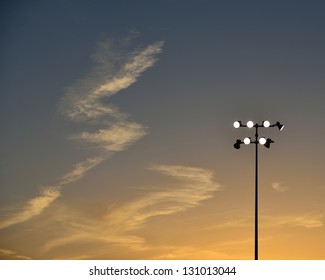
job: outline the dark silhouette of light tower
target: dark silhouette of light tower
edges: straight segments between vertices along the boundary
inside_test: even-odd
[[[252,121],[248,121],[245,126],[241,121],[235,121],[233,125],[236,128],[244,127],[251,128],[255,127],[255,141],[252,141],[250,137],[246,137],[242,142],[240,139],[237,139],[234,145],[234,149],[240,149],[241,144],[249,145],[250,144],[255,144],[255,241],[254,252],[255,260],[258,260],[258,144],[264,145],[266,148],[270,148],[271,143],[275,143],[272,139],[263,137],[259,138],[258,132],[258,128],[262,127],[264,128],[273,127],[277,127],[281,132],[285,126],[280,123],[281,122],[277,122],[271,125],[270,121],[263,121],[262,125],[257,124]]]

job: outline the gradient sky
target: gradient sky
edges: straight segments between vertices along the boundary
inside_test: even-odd
[[[325,195],[324,171],[325,105],[325,32],[325,1],[215,1],[199,0],[133,1],[129,0],[91,1],[64,0],[56,1],[1,1],[0,98],[1,110],[0,165],[0,259],[254,259],[254,145],[246,146],[239,150],[233,148],[234,141],[255,134],[247,128],[233,129],[233,120],[261,122],[265,120],[284,122],[286,128],[280,132],[275,128],[261,129],[260,134],[275,140],[270,149],[259,148],[260,259],[325,259],[325,229],[324,225]]]

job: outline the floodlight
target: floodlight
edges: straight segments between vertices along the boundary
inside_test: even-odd
[[[267,141],[266,138],[262,137],[259,139],[259,143],[262,145],[265,145]]]
[[[233,145],[235,149],[240,149],[240,144],[242,143],[241,140],[237,139],[235,144]]]
[[[267,148],[270,148],[270,144],[275,142],[269,138],[265,141],[267,142],[263,145]]]
[[[254,125],[253,121],[248,121],[247,123],[247,127],[250,128],[252,128]]]
[[[249,144],[251,143],[251,139],[248,137],[247,136],[244,140],[244,144],[248,145]]]
[[[276,122],[275,126],[276,125],[280,131],[282,131],[284,127],[285,126],[279,123],[281,122]]]
[[[263,122],[263,126],[266,128],[270,127],[270,122],[266,120],[266,121]]]
[[[235,121],[233,125],[235,128],[239,128],[241,126],[241,122],[239,121]]]

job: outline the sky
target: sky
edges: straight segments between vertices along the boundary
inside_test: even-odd
[[[325,259],[325,185],[324,180],[325,90],[325,22],[323,1],[256,1],[168,0],[164,1],[98,0],[20,1],[1,1],[0,95],[0,259],[254,259],[254,188],[255,162],[254,145],[242,145],[238,151],[233,146],[236,140],[254,136],[254,129],[232,127],[235,120],[261,122],[268,120],[273,124],[279,121],[286,126],[281,132],[275,127],[259,129],[259,135],[273,139],[270,149],[259,146],[259,259]]]

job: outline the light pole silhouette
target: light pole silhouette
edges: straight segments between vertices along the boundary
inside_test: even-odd
[[[263,121],[262,126],[255,122],[255,125],[253,121],[247,121],[246,125],[239,121],[235,121],[233,125],[235,128],[244,127],[251,128],[255,127],[255,141],[252,141],[250,137],[246,137],[243,142],[239,139],[237,139],[234,145],[234,149],[240,149],[240,145],[243,144],[247,145],[250,144],[255,144],[255,239],[254,254],[255,260],[258,260],[258,144],[264,145],[266,148],[270,148],[271,143],[275,143],[272,139],[263,137],[259,138],[258,132],[258,128],[262,127],[266,128],[271,127],[277,127],[281,132],[285,126],[279,122],[275,122],[277,123],[271,125],[270,121]]]

